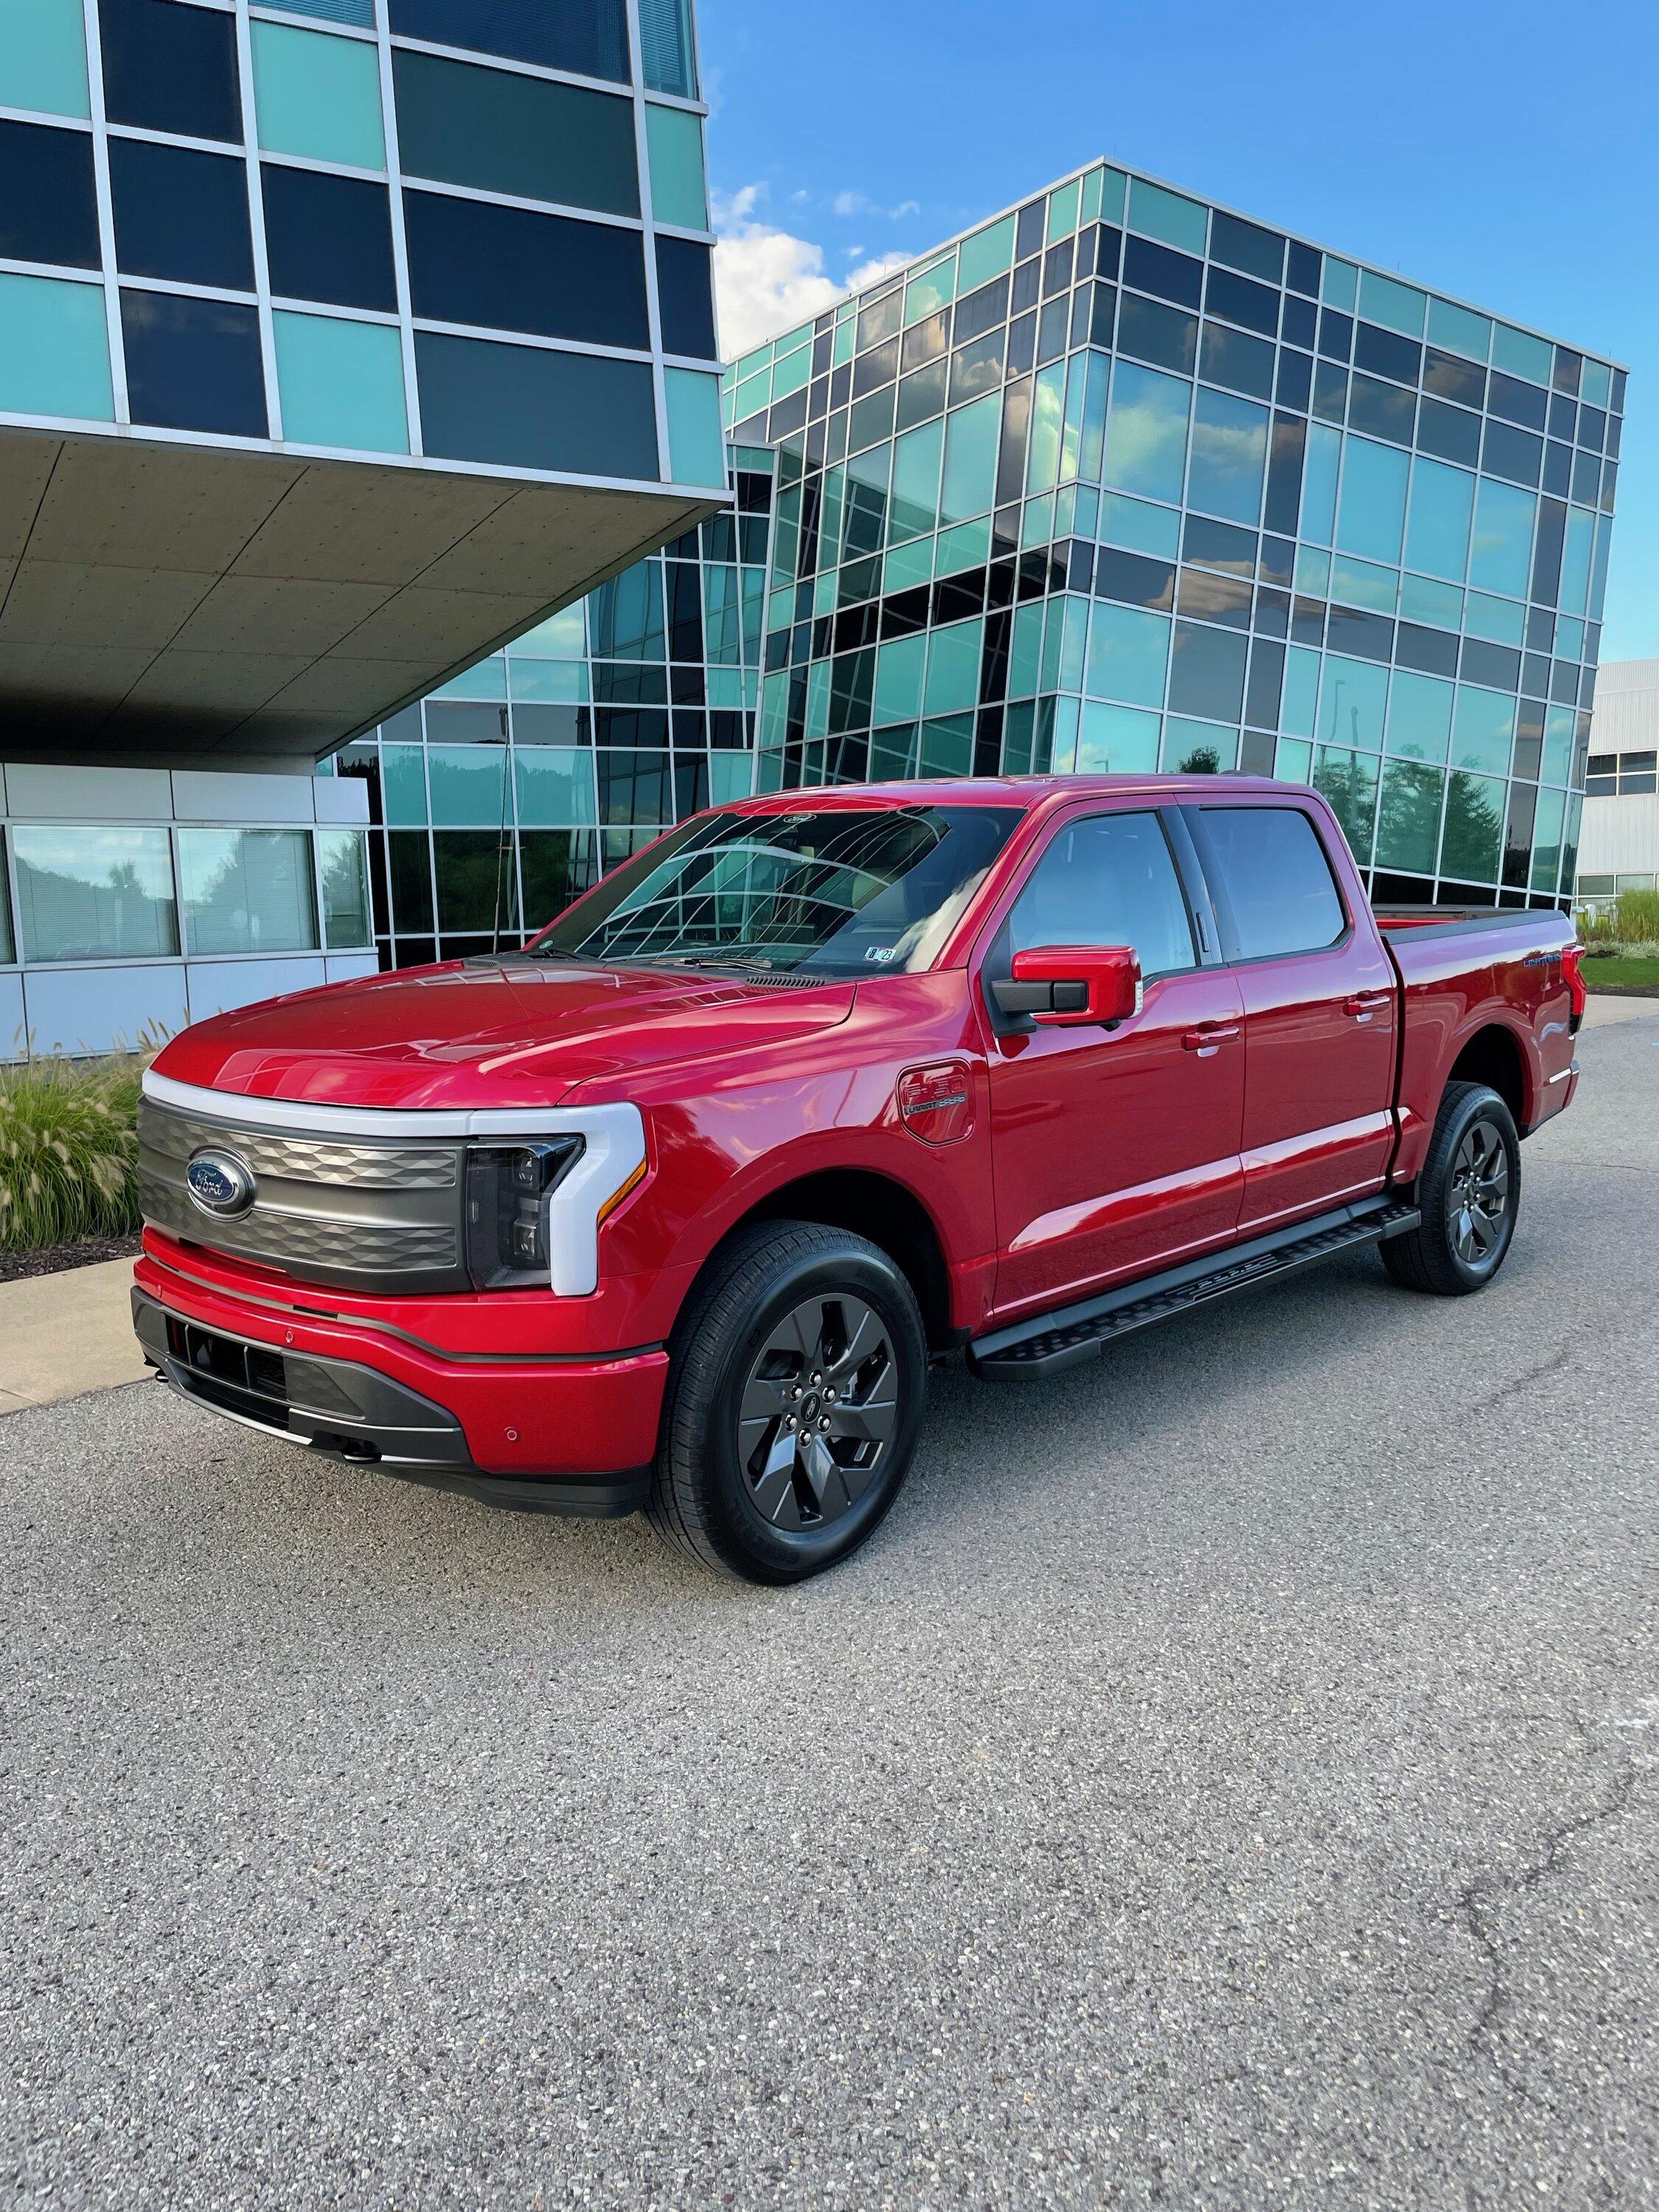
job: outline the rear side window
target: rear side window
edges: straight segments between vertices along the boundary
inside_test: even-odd
[[[1131,946],[1137,954],[1144,976],[1193,967],[1195,955],[1187,908],[1164,830],[1155,812],[1112,814],[1086,818],[1061,828],[1045,851],[1012,912],[1008,927],[1010,951],[1060,945]]]
[[[1346,915],[1321,842],[1309,817],[1295,808],[1242,807],[1200,809],[1221,890],[1231,905],[1241,959],[1254,959],[1319,949],[1333,945],[1346,929]]]

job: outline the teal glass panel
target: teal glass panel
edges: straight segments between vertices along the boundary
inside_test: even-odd
[[[691,111],[647,102],[645,110],[653,221],[701,231],[709,228],[702,119]]]
[[[907,327],[934,313],[951,303],[955,295],[957,257],[955,248],[927,263],[908,278],[905,293],[904,323]]]
[[[0,106],[82,118],[90,116],[82,0],[0,0]]]
[[[1206,249],[1208,212],[1203,205],[1138,177],[1130,182],[1128,227],[1189,254],[1202,255]]]
[[[587,652],[586,601],[581,599],[543,620],[507,647],[508,654],[565,660],[580,660]]]
[[[805,717],[805,732],[808,737],[820,737],[827,733],[832,669],[829,660],[819,660],[809,668]]]
[[[1494,325],[1492,365],[1507,374],[1548,387],[1553,379],[1553,349],[1547,341],[1500,322]]]
[[[1516,702],[1513,697],[1474,687],[1458,686],[1454,717],[1450,758],[1453,767],[1500,775],[1508,774],[1516,720]]]
[[[728,805],[753,794],[754,763],[747,753],[733,751],[716,751],[710,756],[710,804],[716,806]]]
[[[912,720],[920,713],[927,645],[925,632],[884,642],[878,651],[872,714],[874,723],[893,723]]]
[[[1410,457],[1404,452],[1358,437],[1348,437],[1343,460],[1336,542],[1340,550],[1395,567],[1401,560]]]
[[[205,956],[314,950],[319,943],[312,838],[301,830],[180,829],[179,835],[179,886],[187,952]]]
[[[1558,657],[1581,662],[1585,657],[1585,626],[1582,619],[1562,616],[1558,617],[1554,628],[1554,652]]]
[[[764,747],[781,747],[786,740],[790,678],[786,671],[766,675],[763,682],[759,726],[759,742]]]
[[[393,825],[422,825],[428,820],[424,748],[419,744],[383,744],[380,751],[383,803],[386,822]]]
[[[714,710],[739,710],[747,704],[746,679],[753,676],[753,671],[713,665],[707,672],[708,704]]]
[[[1583,508],[1569,507],[1558,603],[1562,610],[1572,615],[1585,611],[1589,581],[1595,519]]]
[[[1101,498],[1097,536],[1106,544],[1170,560],[1178,557],[1181,515],[1172,508],[1153,506],[1121,494],[1108,493]]]
[[[1383,768],[1378,813],[1375,865],[1380,868],[1427,876],[1434,872],[1444,786],[1444,773],[1437,768],[1407,760],[1388,762]]]
[[[1329,597],[1332,565],[1332,556],[1328,551],[1303,544],[1297,547],[1294,562],[1293,579],[1295,590],[1304,596],[1322,599]]]
[[[1560,867],[1562,835],[1567,793],[1563,790],[1540,789],[1534,821],[1530,889],[1554,892]]]
[[[870,780],[878,781],[909,779],[915,775],[917,744],[916,725],[913,722],[873,729],[872,736],[870,758]]]
[[[1322,680],[1317,736],[1326,743],[1367,751],[1382,750],[1389,681],[1389,670],[1376,664],[1334,654],[1327,656]]]
[[[1039,599],[1025,602],[1016,609],[1012,636],[1008,689],[1010,697],[1025,697],[1039,690],[1045,609],[1045,603]]]
[[[1463,592],[1454,586],[1407,574],[1401,580],[1400,612],[1406,620],[1454,630],[1462,626]]]
[[[1330,545],[1334,535],[1338,477],[1342,443],[1340,434],[1328,426],[1315,423],[1309,426],[1304,459],[1301,507],[1300,536],[1317,544]]]
[[[1483,640],[1519,647],[1523,642],[1526,611],[1519,602],[1497,599],[1471,591],[1466,597],[1465,629],[1469,635]]]
[[[1466,570],[1476,479],[1471,473],[1419,454],[1413,464],[1405,558],[1407,567],[1461,583]]]
[[[1580,397],[1595,406],[1607,408],[1611,402],[1611,371],[1607,363],[1587,359],[1583,363],[1580,380]]]
[[[392,326],[277,311],[273,319],[284,440],[297,444],[357,451],[407,453],[408,432],[400,335]]]
[[[1347,556],[1338,556],[1332,564],[1330,597],[1342,605],[1392,616],[1395,611],[1399,595],[1400,579],[1398,571]]]
[[[1437,347],[1462,355],[1484,364],[1488,360],[1492,327],[1489,318],[1443,299],[1430,299],[1427,331],[1428,341]]]
[[[512,665],[512,696],[515,702],[542,703],[588,703],[590,697],[590,671],[585,663],[515,659]]]
[[[1075,179],[1051,193],[1048,203],[1046,235],[1048,243],[1054,243],[1074,234],[1079,220],[1080,180]]]
[[[1127,179],[1124,173],[1107,166],[1100,170],[1100,204],[1097,212],[1099,220],[1121,226],[1124,222],[1127,205]]]
[[[1536,498],[1534,494],[1493,479],[1482,478],[1477,495],[1468,580],[1474,588],[1519,599],[1526,598],[1528,587]]]
[[[1083,689],[1091,601],[1078,595],[1067,595],[1060,602],[1063,608],[1062,641],[1059,672],[1059,686],[1066,691],[1080,693]]]
[[[1293,647],[1287,649],[1279,713],[1279,728],[1286,736],[1311,738],[1315,727],[1320,677],[1320,654],[1310,648]],[[1305,780],[1305,762],[1297,780]]]
[[[484,659],[435,690],[431,696],[440,699],[497,702],[507,699],[507,672],[504,655],[493,655]]]
[[[1106,434],[1104,481],[1112,489],[1176,504],[1181,500],[1193,387],[1185,381],[1121,359],[1115,366]]]
[[[319,829],[317,833],[317,858],[321,883],[325,945],[330,951],[373,947],[374,939],[368,881],[366,833],[357,830]]]
[[[942,532],[937,541],[934,574],[942,577],[982,564],[990,557],[991,523],[988,516]]]
[[[104,293],[100,286],[0,272],[0,410],[27,415],[109,421],[114,415]]]
[[[709,562],[702,567],[702,620],[705,659],[711,669],[717,665],[734,666],[740,663],[742,641],[737,571],[728,566]]]
[[[1092,350],[1074,358],[1068,398],[1068,426],[1074,410],[1073,396],[1081,386],[1080,408],[1077,408],[1077,450],[1074,462],[1063,467],[1063,475],[1075,474],[1085,486],[1098,484],[1102,474],[1110,368],[1107,356]],[[1087,534],[1094,526],[1079,521],[1079,532]]]
[[[1025,491],[1029,496],[1051,489],[1059,480],[1067,368],[1063,359],[1040,370],[1035,380],[1028,443]]]
[[[932,532],[937,527],[945,428],[943,419],[939,419],[897,437],[893,447],[890,539],[898,544]]]
[[[1448,779],[1439,872],[1443,876],[1486,884],[1496,884],[1498,878],[1506,786],[1503,782],[1467,773],[1453,773]]]
[[[597,823],[593,757],[591,750],[528,745],[514,747],[514,758],[519,822],[525,827],[584,827]]]
[[[1393,678],[1387,720],[1387,750],[1391,756],[1432,763],[1444,763],[1448,754],[1455,687],[1449,682],[1405,669],[1397,669]]]
[[[1587,612],[1591,622],[1602,619],[1613,518],[1610,514],[1602,514],[1597,521],[1595,549],[1592,562],[1589,601]]]
[[[1191,457],[1187,504],[1203,512],[1254,526],[1259,520],[1267,459],[1269,427],[1269,410],[1251,402],[1200,386],[1193,418]]]
[[[1276,746],[1273,774],[1278,780],[1306,785],[1311,775],[1313,747],[1310,742],[1303,739],[1281,737]]]
[[[1159,717],[1155,714],[1091,701],[1084,705],[1076,763],[1077,772],[1088,774],[1150,772],[1157,769],[1159,741]]]
[[[935,540],[927,536],[889,550],[884,558],[883,593],[904,590],[933,580]],[[792,606],[774,626],[785,627],[793,617]]]
[[[963,240],[958,249],[957,296],[966,295],[1012,266],[1015,238],[1015,218],[1011,215]]]
[[[772,400],[777,401],[791,396],[809,383],[811,374],[811,349],[809,346],[787,354],[781,352],[773,370],[770,390]]]
[[[671,367],[663,371],[673,482],[684,484],[723,487],[726,481],[726,451],[720,411],[718,375]]]
[[[922,722],[920,733],[919,772],[923,776],[961,777],[971,774],[973,746],[973,714],[965,713]]]
[[[641,68],[645,83],[651,89],[691,100],[698,97],[690,0],[638,0]]]
[[[1054,774],[1072,773],[1079,750],[1081,702],[1075,696],[1042,702],[1042,708],[1048,716],[1050,732],[1048,764]]]
[[[977,702],[983,633],[982,618],[934,629],[930,637],[923,704],[927,715],[948,715],[971,709]]]
[[[1093,604],[1090,621],[1086,689],[1091,696],[1157,708],[1163,704],[1171,625],[1166,617],[1098,600]]]
[[[1361,273],[1358,295],[1358,313],[1363,319],[1414,338],[1423,337],[1427,301],[1424,292],[1368,269]]]
[[[1185,717],[1168,716],[1164,725],[1162,765],[1167,769],[1187,774],[1219,774],[1236,766],[1239,732],[1231,726]]]
[[[963,521],[989,510],[994,504],[1002,394],[995,392],[955,411],[947,418],[941,512],[945,523]]]
[[[367,42],[256,20],[251,27],[255,100],[259,146],[265,151],[376,170],[385,167],[377,48]]]
[[[1055,495],[1050,493],[1027,501],[1022,519],[1020,544],[1024,550],[1048,544],[1055,538]]]
[[[1355,266],[1328,254],[1323,258],[1321,296],[1323,302],[1346,313],[1353,313],[1356,305],[1358,272]]]
[[[1337,816],[1353,855],[1361,866],[1370,865],[1380,765],[1375,757],[1344,748],[1322,744],[1316,750],[1310,781]]]

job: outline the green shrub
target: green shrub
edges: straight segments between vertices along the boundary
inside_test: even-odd
[[[1659,943],[1659,889],[1624,890],[1618,897],[1616,907],[1616,936],[1626,941],[1644,945]]]
[[[31,1250],[88,1237],[131,1233],[137,1226],[136,1118],[144,1056],[125,1055],[94,1061],[41,1058],[0,1071],[0,1250]]]

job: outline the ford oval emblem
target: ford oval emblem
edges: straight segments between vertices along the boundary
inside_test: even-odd
[[[186,1166],[185,1180],[191,1199],[202,1212],[221,1218],[241,1215],[252,1206],[257,1191],[252,1174],[241,1161],[230,1152],[204,1150],[194,1154]]]

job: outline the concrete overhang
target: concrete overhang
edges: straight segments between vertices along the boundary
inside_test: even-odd
[[[0,427],[0,757],[46,761],[309,762],[392,714],[716,510],[717,501],[682,493],[161,442]]]

